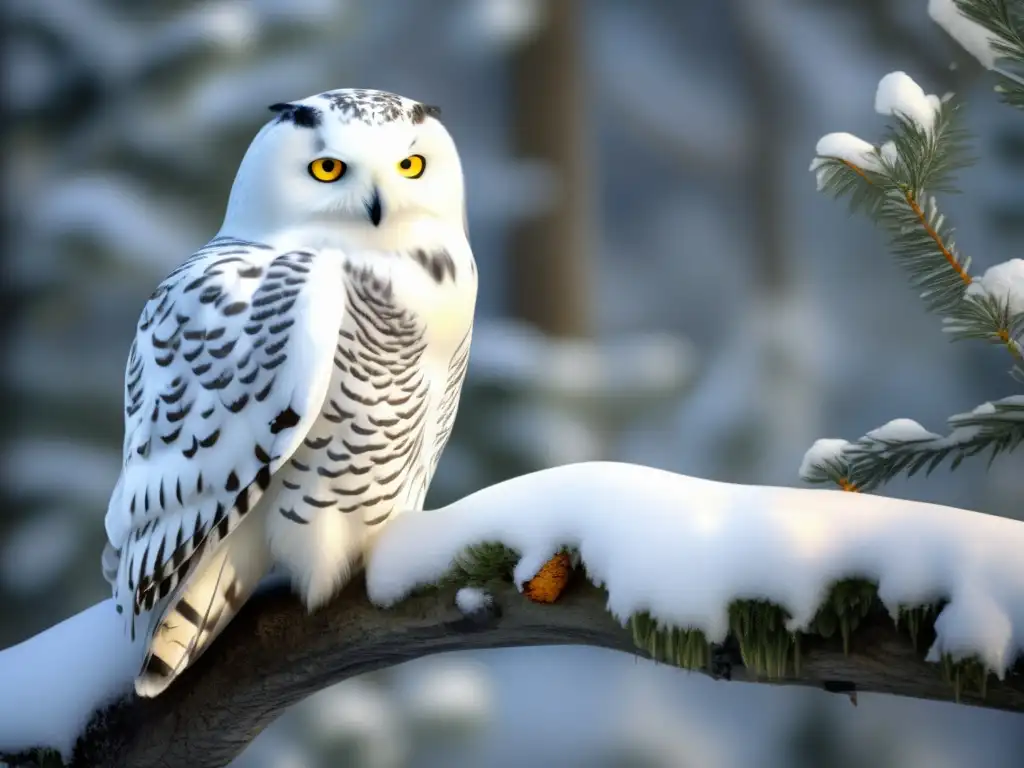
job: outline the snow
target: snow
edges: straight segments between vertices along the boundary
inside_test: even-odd
[[[962,15],[952,0],[929,0],[928,11],[930,18],[941,27],[962,47],[988,69],[995,69],[996,54],[992,47],[992,41],[1000,39],[975,22]]]
[[[989,402],[983,403],[966,413],[957,414],[949,418],[950,425],[954,427],[952,432],[943,442],[950,445],[964,444],[972,440],[985,429],[986,423],[993,426],[1000,422],[1019,421],[1024,421],[1024,395],[1016,395]]]
[[[133,646],[115,612],[113,600],[106,600],[79,613],[27,640],[0,653],[0,751],[15,753],[35,746],[45,746],[59,750],[66,760],[70,759],[75,742],[94,712],[131,691],[133,678],[142,660],[142,648]]]
[[[933,130],[936,117],[941,107],[942,100],[934,94],[925,94],[922,88],[904,72],[896,71],[885,75],[879,82],[875,99],[875,110],[881,115],[900,115],[916,124],[925,132]]]
[[[850,442],[842,439],[821,438],[815,441],[809,450],[805,453],[799,469],[799,477],[806,479],[814,474],[815,467],[819,467],[831,462],[839,462],[842,458],[843,451],[850,446]]]
[[[608,610],[621,622],[645,610],[666,625],[701,629],[711,642],[722,642],[729,628],[727,605],[734,599],[765,599],[784,606],[790,612],[789,630],[806,629],[832,582],[847,577],[867,577],[879,583],[879,597],[895,618],[900,605],[918,605],[944,597],[950,600],[941,611],[929,659],[948,653],[955,659],[975,654],[1000,677],[1024,649],[1024,570],[1019,565],[1024,546],[1024,522],[934,504],[836,491],[727,484],[624,463],[589,462],[538,471],[487,488],[442,508],[404,515],[388,525],[370,557],[367,574],[368,595],[377,605],[390,606],[421,585],[435,583],[469,545],[498,540],[522,553],[512,576],[520,589],[561,546],[576,546],[591,579],[608,590]]]
[[[985,295],[1000,301],[1008,301],[1011,315],[1024,313],[1024,259],[1016,258],[993,266],[987,269],[983,275],[974,279],[967,289],[968,295],[980,296]]]
[[[456,604],[459,610],[464,614],[474,614],[488,607],[492,602],[492,597],[487,591],[473,587],[465,587],[458,590],[456,594]]]
[[[812,162],[811,171],[816,171],[821,164],[820,158],[834,158],[846,161],[862,169],[877,172],[883,172],[884,168],[873,145],[866,141],[852,134],[845,132],[828,133],[818,141],[815,152],[818,157]]]
[[[916,421],[906,418],[899,418],[890,421],[883,425],[867,433],[866,438],[879,443],[902,443],[926,441],[940,439],[940,436],[927,430]]]
[[[879,82],[876,91],[874,108],[877,112],[884,115],[899,115],[915,123],[926,132],[932,130],[943,100],[933,94],[925,94],[922,88],[903,71],[887,73]],[[898,158],[895,142],[888,141],[878,148],[866,141],[848,132],[832,132],[819,139],[809,170],[816,174],[819,192],[823,187],[825,180],[825,158],[833,158],[845,161],[863,170],[879,173],[886,173],[886,167],[895,164]]]
[[[854,135],[844,132],[837,132],[824,135],[816,145],[816,156],[808,169],[816,174],[818,191],[824,188],[825,177],[824,172],[825,158],[833,158],[843,160],[861,169],[878,173],[886,173],[886,167],[896,163],[898,156],[894,142],[887,141],[878,148]]]

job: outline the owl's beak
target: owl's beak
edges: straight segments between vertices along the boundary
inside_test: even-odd
[[[366,204],[366,208],[369,219],[375,227],[379,226],[382,216],[382,209],[380,197],[378,189],[375,186],[372,197]]]

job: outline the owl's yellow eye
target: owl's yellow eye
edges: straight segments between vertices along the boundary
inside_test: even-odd
[[[398,163],[398,170],[401,175],[407,178],[414,179],[419,178],[424,172],[426,164],[425,158],[422,155],[416,154],[407,157]]]
[[[319,181],[327,183],[334,182],[343,176],[347,167],[342,161],[332,158],[318,158],[310,163],[308,167],[308,171],[313,178]]]

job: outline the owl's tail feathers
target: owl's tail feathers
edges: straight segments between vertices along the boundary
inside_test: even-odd
[[[178,676],[204,652],[229,623],[254,591],[270,566],[270,555],[262,535],[262,528],[248,517],[217,547],[182,584],[168,602],[150,640],[149,648],[140,673],[135,681],[135,691],[141,697],[155,697],[165,690]]]

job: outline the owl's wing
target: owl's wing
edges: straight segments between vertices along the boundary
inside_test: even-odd
[[[123,468],[104,520],[109,541],[103,555],[103,571],[113,586],[118,610],[128,613],[134,635],[134,616],[170,594],[204,553],[229,534],[267,488],[271,476],[298,447],[318,415],[330,381],[337,335],[344,311],[344,278],[341,259],[308,251],[281,252],[265,245],[221,237],[213,240],[165,279],[144,306],[126,368]]]

